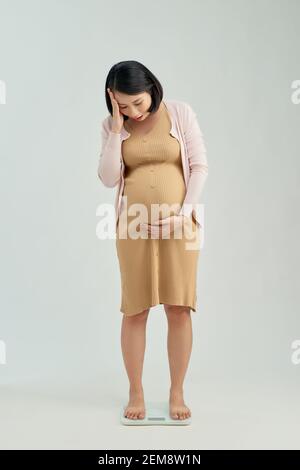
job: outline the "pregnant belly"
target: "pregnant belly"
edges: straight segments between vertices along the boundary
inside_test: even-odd
[[[183,202],[186,191],[185,184],[182,172],[176,165],[172,167],[165,167],[160,169],[148,168],[141,168],[127,176],[124,183],[123,200],[121,212],[127,211],[128,218],[132,219],[138,216],[150,222],[151,218],[151,210],[154,215],[154,219],[167,217],[178,213]]]

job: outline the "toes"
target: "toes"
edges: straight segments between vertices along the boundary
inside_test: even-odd
[[[182,411],[173,411],[170,413],[170,417],[173,419],[178,419],[183,420],[189,418],[191,415],[191,413],[189,409],[185,410],[187,411],[180,410]]]
[[[188,418],[189,418],[190,415],[188,411],[183,411],[179,412],[179,419],[184,420]]]
[[[191,412],[189,408],[187,406],[183,407],[178,407],[176,410],[176,408],[174,409],[171,405],[169,414],[171,419],[178,419],[183,420],[187,419],[191,417]]]
[[[140,419],[144,419],[145,417],[145,412],[129,411],[125,411],[124,416],[128,419],[135,419],[133,420]]]

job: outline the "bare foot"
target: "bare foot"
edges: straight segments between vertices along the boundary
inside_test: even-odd
[[[129,401],[127,406],[125,410],[124,411],[124,416],[128,418],[129,419],[144,419],[145,417],[145,410],[144,395],[143,390],[137,391],[131,391],[130,389],[129,396]]]
[[[169,413],[171,418],[174,419],[186,419],[190,417],[191,417],[191,412],[189,408],[185,405],[183,397],[183,391],[181,390],[174,390],[170,389],[169,406]]]

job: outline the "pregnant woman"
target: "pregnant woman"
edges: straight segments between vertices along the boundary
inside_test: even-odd
[[[145,406],[142,382],[142,373],[145,349],[146,325],[151,306],[163,304],[168,323],[168,353],[170,370],[169,411],[172,419],[185,419],[192,415],[184,401],[183,384],[192,348],[192,327],[190,311],[196,312],[196,286],[198,259],[200,251],[199,234],[202,225],[198,209],[199,201],[208,172],[205,146],[195,113],[189,104],[182,101],[163,99],[163,90],[160,83],[150,70],[137,61],[124,61],[113,66],[107,76],[105,90],[109,116],[102,122],[102,147],[97,174],[105,186],[111,187],[118,186],[116,201],[116,248],[119,262],[122,291],[122,298],[120,310],[123,314],[121,335],[122,351],[129,382],[129,403],[123,415],[130,419],[143,419],[145,415]]]

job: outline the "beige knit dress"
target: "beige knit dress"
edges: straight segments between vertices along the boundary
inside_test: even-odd
[[[151,222],[151,204],[168,204],[157,215],[154,219],[167,217],[178,213],[185,197],[186,191],[181,160],[180,145],[177,139],[170,134],[171,122],[167,109],[164,104],[159,112],[158,119],[148,134],[142,135],[135,131],[130,130],[130,137],[122,141],[122,153],[125,166],[123,196],[127,196],[127,205],[122,206],[116,232],[116,246],[120,269],[122,296],[120,310],[124,315],[135,315],[152,306],[159,304],[170,304],[190,307],[195,313],[197,297],[196,291],[197,273],[197,265],[200,249],[198,228],[193,218],[191,223],[184,217],[185,228],[179,238],[174,236],[174,232],[166,238],[151,238],[150,234],[145,238],[131,238],[129,231],[130,222],[138,217],[140,222]],[[147,209],[147,216],[138,212],[133,215],[128,215],[129,207],[135,203],[143,204]],[[127,226],[120,222],[125,216],[127,221]],[[172,210],[172,205],[177,203],[178,207]]]

